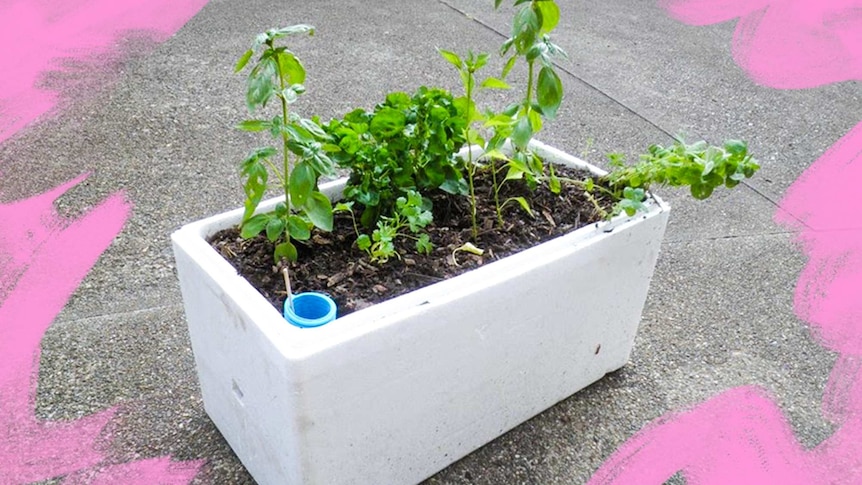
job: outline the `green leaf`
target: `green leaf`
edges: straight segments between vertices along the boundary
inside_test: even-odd
[[[461,58],[456,54],[450,51],[438,49],[438,51],[442,57],[454,66],[459,70],[461,70],[463,66],[463,62]]]
[[[530,216],[535,217],[530,206],[526,199],[523,197],[511,197],[505,201],[503,205],[511,201],[517,202],[525,212],[527,212]]]
[[[334,162],[321,147],[314,146],[309,151],[309,156],[306,157],[304,161],[312,166],[316,173],[322,175],[333,175],[335,166]]]
[[[271,214],[257,214],[242,224],[240,236],[244,239],[248,239],[256,236],[261,233],[267,225],[271,217]]]
[[[524,170],[521,169],[514,166],[510,166],[505,177],[505,180],[519,180],[523,179],[524,175]]]
[[[370,237],[366,234],[362,234],[356,238],[356,243],[357,247],[361,250],[366,251],[371,247],[372,243]]]
[[[541,24],[540,33],[545,34],[549,33],[558,25],[560,18],[560,11],[558,6],[555,1],[540,1],[532,3],[536,9],[537,9]]]
[[[325,131],[320,127],[320,125],[312,120],[304,118],[299,119],[299,124],[312,135],[318,139],[326,139],[329,137]]]
[[[274,252],[274,258],[276,263],[280,262],[281,258],[285,258],[291,261],[296,261],[298,255],[296,247],[289,241],[276,245]]]
[[[503,114],[499,114],[494,116],[486,121],[484,125],[487,128],[497,127],[508,126],[512,125],[513,121],[510,115]]]
[[[268,175],[266,168],[260,161],[262,157],[258,157],[256,152],[243,162],[241,172],[243,176],[247,177],[243,187],[246,197],[243,221],[247,221],[253,214],[265,193],[267,185]]]
[[[417,251],[421,254],[431,254],[433,248],[433,244],[431,243],[429,235],[426,233],[422,233],[419,237],[416,242],[416,247]]]
[[[244,131],[252,132],[256,132],[268,130],[271,126],[271,122],[262,120],[245,120],[238,124],[237,128]]]
[[[312,167],[307,162],[300,162],[294,168],[290,176],[289,191],[291,204],[296,207],[300,207],[304,206],[311,195],[316,183],[316,175]]]
[[[287,104],[292,104],[298,100],[298,94],[290,88],[286,88],[280,92],[280,96],[284,99]]]
[[[498,9],[499,7],[502,2],[502,0],[494,0],[495,2],[495,9]]]
[[[305,24],[298,24],[278,29],[275,33],[280,36],[289,35],[294,35],[308,33],[309,35],[313,35],[315,30],[313,26]]]
[[[271,242],[275,242],[283,233],[285,228],[285,224],[283,219],[278,217],[271,217],[265,226],[267,239]]]
[[[509,89],[512,87],[504,81],[493,77],[489,77],[482,82],[481,85],[482,88],[493,89]]]
[[[391,108],[384,108],[375,114],[371,121],[369,129],[376,138],[389,138],[399,133],[404,129],[406,122],[406,116],[399,110]]]
[[[695,199],[702,200],[708,198],[712,194],[713,190],[713,186],[698,183],[691,185],[690,190],[692,195]]]
[[[340,212],[352,212],[353,201],[349,201],[351,202],[340,202],[335,205],[333,209],[333,213]]]
[[[516,39],[513,36],[512,38],[508,38],[501,46],[500,50],[500,54],[501,56],[505,56],[513,45]]]
[[[538,78],[537,89],[537,101],[546,117],[553,120],[561,103],[563,95],[563,87],[560,79],[551,67],[545,66],[540,71]]]
[[[288,231],[291,237],[303,241],[309,239],[311,234],[308,222],[298,215],[294,214],[288,217]]]
[[[561,183],[558,177],[556,176],[553,164],[549,164],[550,175],[549,182],[549,189],[552,193],[556,194],[560,194],[561,190]]]
[[[517,113],[521,105],[517,103],[513,103],[504,108],[504,110],[500,113],[507,116],[511,118],[512,117]]]
[[[314,137],[311,133],[298,123],[291,123],[286,125],[282,125],[282,132],[287,134],[290,140],[305,143],[310,143],[315,141]],[[291,150],[299,155],[303,155],[301,147],[298,151]]]
[[[288,84],[298,84],[302,85],[304,83],[306,76],[305,68],[297,57],[291,53],[287,52],[284,52],[278,56],[278,66],[280,71],[288,80]]]
[[[479,70],[483,68],[487,63],[489,56],[487,53],[480,53],[476,59],[475,64],[474,62],[473,68],[474,72]],[[472,51],[471,54],[472,57]]]
[[[530,125],[533,133],[538,133],[542,128],[543,124],[541,114],[535,110],[530,110],[528,117],[530,121]]]
[[[531,139],[533,134],[530,121],[528,117],[522,117],[517,120],[511,138],[512,143],[517,147],[524,150]]]
[[[249,49],[244,53],[235,65],[234,72],[237,73],[243,69],[254,54],[253,50]]]
[[[512,56],[506,63],[502,71],[501,77],[504,79],[507,77],[516,63],[517,59],[517,56]]]
[[[439,187],[442,190],[448,193],[456,195],[467,195],[469,192],[469,187],[466,181],[462,178],[458,179],[449,179],[442,183]]]
[[[724,145],[725,150],[732,155],[743,157],[747,154],[747,146],[744,141],[736,140],[727,140]]]
[[[539,28],[539,20],[537,14],[528,6],[519,10],[515,15],[513,19],[512,37],[516,38],[523,34],[529,34],[537,32]]]
[[[325,231],[332,231],[333,219],[331,200],[319,191],[314,191],[306,201],[304,208],[306,214],[315,226]]]
[[[288,211],[287,205],[283,202],[278,202],[275,207],[274,212],[277,217],[284,217],[287,215]]]
[[[537,43],[530,47],[525,56],[525,57],[528,62],[531,62],[540,57],[544,59],[547,55],[548,51],[548,47],[543,43]]]

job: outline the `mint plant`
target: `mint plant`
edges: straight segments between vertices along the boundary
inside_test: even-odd
[[[257,148],[242,162],[241,173],[245,180],[243,187],[246,195],[241,230],[242,238],[250,238],[264,232],[271,242],[277,242],[273,256],[277,262],[283,258],[296,261],[297,250],[291,239],[301,241],[309,239],[314,226],[327,231],[332,231],[332,207],[328,197],[318,191],[317,183],[320,175],[334,175],[334,164],[328,153],[339,149],[328,142],[329,138],[315,119],[303,118],[289,109],[305,91],[306,71],[298,57],[285,46],[276,46],[276,40],[293,35],[314,34],[313,26],[299,24],[279,29],[271,29],[256,36],[252,48],[245,52],[235,66],[235,72],[241,72],[258,52],[258,57],[251,67],[247,80],[246,102],[250,113],[264,109],[274,99],[281,109],[273,118],[257,118],[242,121],[237,128],[251,132],[267,132],[275,139],[281,142],[281,161],[276,160],[279,150],[272,146]],[[275,176],[286,200],[267,213],[254,214],[268,187],[270,172]]]

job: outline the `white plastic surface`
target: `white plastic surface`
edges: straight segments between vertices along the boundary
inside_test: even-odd
[[[206,410],[250,473],[262,485],[305,484],[412,484],[420,481],[524,421],[627,363],[669,215],[669,207],[656,199],[649,213],[616,222],[610,233],[595,224],[462,275],[354,313],[319,328],[303,329],[287,324],[279,313],[207,244],[204,238],[241,220],[241,209],[185,226],[172,236],[188,323]],[[587,167],[586,163],[535,142],[533,147],[550,161]],[[327,184],[325,190],[337,195],[344,181]]]

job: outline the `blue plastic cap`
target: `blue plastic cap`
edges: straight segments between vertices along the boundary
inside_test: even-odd
[[[292,296],[293,308],[290,307],[285,299],[284,308],[284,317],[290,323],[296,326],[304,328],[321,326],[332,321],[336,318],[337,308],[335,302],[328,296],[324,294],[315,292],[306,292]]]

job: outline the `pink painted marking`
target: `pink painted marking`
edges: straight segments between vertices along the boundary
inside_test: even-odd
[[[850,80],[862,80],[862,0],[658,0],[660,4],[675,18],[694,25],[705,25],[740,18],[735,30],[732,48],[734,59],[757,83],[780,89],[801,89]]]
[[[52,207],[55,199],[86,177],[82,176],[37,197],[0,205],[0,393],[0,484],[25,483],[66,475],[65,483],[97,485],[110,483],[179,485],[191,482],[202,462],[176,463],[160,458],[110,466],[99,466],[104,457],[97,442],[105,424],[114,416],[114,408],[70,422],[41,422],[33,414],[40,339],[91,267],[119,232],[128,217],[131,205],[116,193],[76,221],[61,220]],[[42,75],[48,70],[61,70],[63,59],[84,60],[100,55],[118,55],[116,41],[131,30],[144,32],[156,41],[165,40],[202,7],[207,0],[67,0],[53,3],[45,0],[0,0],[0,64],[7,67],[0,78],[0,143],[56,106],[59,94],[36,87]]]
[[[649,425],[618,449],[592,477],[590,484],[660,484],[681,470],[689,485],[732,483],[771,483],[794,484],[828,483],[849,485],[862,483],[862,328],[862,308],[858,296],[862,283],[862,225],[855,221],[855,208],[845,200],[855,181],[862,181],[862,126],[861,122],[810,167],[788,191],[776,216],[778,222],[801,230],[797,237],[809,259],[797,283],[795,304],[798,316],[807,320],[815,334],[840,355],[824,393],[823,414],[839,427],[831,437],[812,450],[803,450],[793,435],[780,409],[762,390],[749,387],[731,389],[687,411],[666,416]],[[801,218],[805,225],[801,224],[787,212]]]
[[[57,215],[53,203],[62,194],[86,177],[82,176],[41,195],[21,201],[0,205],[0,322],[0,428],[3,444],[0,448],[0,484],[27,483],[78,472],[67,479],[66,484],[106,484],[110,483],[178,485],[188,483],[195,475],[202,462],[174,463],[164,458],[94,469],[104,458],[97,443],[103,428],[116,412],[114,408],[70,422],[45,422],[37,420],[33,413],[41,338],[84,277],[121,229],[130,214],[131,207],[121,194],[114,194],[78,220],[68,222]]]
[[[5,66],[0,81],[0,143],[28,124],[55,107],[58,101],[58,93],[37,88],[40,77],[47,71],[62,69],[60,62],[64,59],[85,59],[94,55],[115,53],[119,36],[126,32],[137,30],[144,31],[156,41],[164,40],[176,31],[201,9],[207,0],[69,0],[57,2],[44,0],[0,0],[0,65]]]
[[[853,199],[862,180],[862,122],[836,143],[801,176],[787,191],[780,205],[789,213],[804,221],[805,226],[801,226],[789,215],[776,214],[776,222],[801,230],[799,239],[810,259],[799,280],[795,292],[795,310],[798,315],[812,325],[814,331],[830,349],[844,354],[862,356],[862,292],[862,225]]]
[[[52,205],[55,199],[82,177],[53,191],[18,203],[0,205],[0,226],[14,238],[23,232],[30,237],[13,240],[3,237],[1,251],[12,256],[0,269],[0,281],[7,282],[7,294],[0,304],[0,354],[4,363],[0,370],[0,428],[3,432],[4,446],[0,447],[0,483],[24,483],[52,477],[94,465],[103,459],[94,444],[104,426],[115,412],[110,410],[69,423],[47,423],[37,421],[33,414],[35,390],[34,385],[39,355],[39,342],[47,329],[91,267],[121,229],[129,215],[130,207],[120,194],[112,196],[79,220],[70,223],[59,218]]]
[[[833,435],[812,450],[804,450],[793,435],[780,408],[762,390],[750,387],[731,389],[684,412],[668,415],[653,422],[618,449],[593,476],[589,484],[660,484],[680,471],[689,485],[782,483],[787,484],[827,483],[853,485],[862,483],[862,250],[862,227],[852,198],[862,177],[862,122],[813,163],[788,190],[774,221],[799,231],[797,240],[809,259],[798,280],[794,298],[794,310],[826,346],[840,354],[823,395],[823,414],[838,426]],[[735,31],[733,51],[735,59],[757,82],[779,88],[803,88],[851,79],[862,79],[862,0],[780,1],[756,0],[659,0],[674,17],[693,24],[703,25],[742,17]]]

